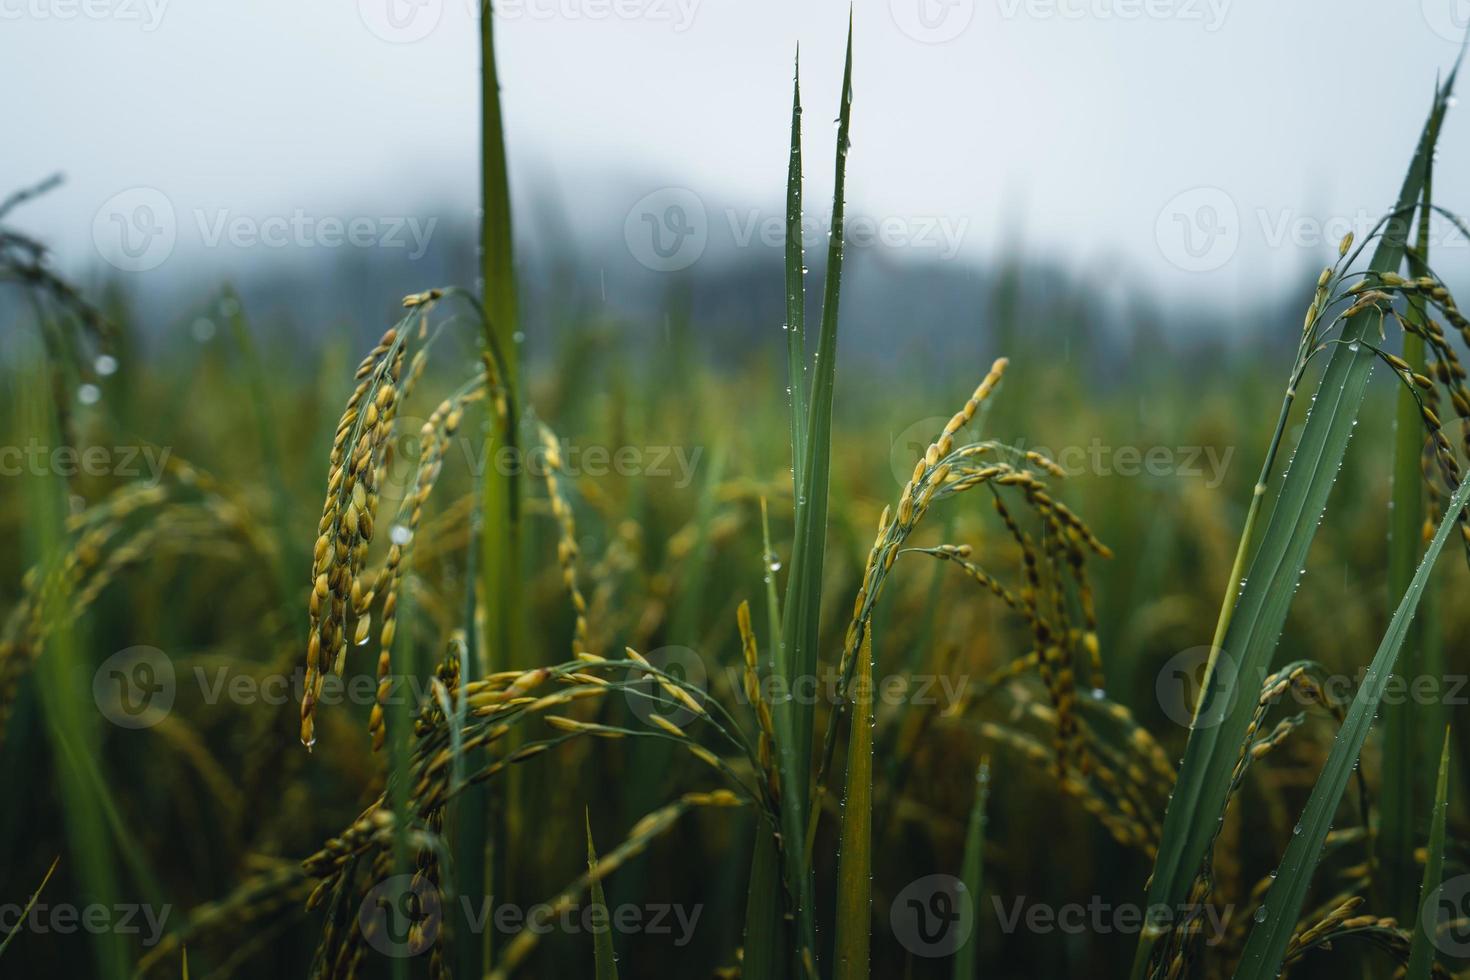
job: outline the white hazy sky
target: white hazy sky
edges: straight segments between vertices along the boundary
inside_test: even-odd
[[[1449,67],[1470,8],[1466,0],[913,0],[859,0],[855,8],[855,96],[849,196],[855,213],[892,221],[900,247],[934,247],[930,218],[947,221],[965,258],[984,262],[1010,234],[1081,269],[1115,265],[1168,291],[1194,286],[1225,296],[1284,282],[1331,251],[1321,240],[1376,218],[1395,192],[1439,70]],[[18,224],[49,239],[67,264],[96,264],[94,224],[113,196],[139,186],[159,190],[177,212],[180,249],[194,248],[219,217],[403,215],[474,204],[477,158],[477,43],[474,0],[0,0],[0,65],[7,83],[0,192],[62,169],[67,186],[15,216]],[[636,198],[669,185],[691,189],[704,200],[773,211],[783,194],[792,52],[801,43],[809,204],[825,214],[831,190],[831,144],[848,4],[813,0],[525,0],[497,5],[497,36],[513,179],[519,192],[554,189],[587,241],[617,241]],[[1470,131],[1450,113],[1437,189],[1448,206],[1470,205],[1470,187],[1453,176],[1470,158]]]

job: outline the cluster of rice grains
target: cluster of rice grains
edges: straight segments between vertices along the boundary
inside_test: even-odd
[[[770,822],[777,818],[770,709],[759,699],[758,743],[752,743],[724,708],[684,681],[667,674],[630,648],[622,659],[607,659],[592,650],[587,603],[579,583],[575,520],[562,483],[564,464],[559,440],[550,428],[540,424],[547,495],[558,533],[558,561],[575,616],[573,660],[556,666],[507,671],[462,681],[463,631],[452,637],[427,697],[416,709],[409,763],[409,845],[417,857],[410,887],[419,896],[440,897],[442,834],[446,806],[458,793],[573,739],[651,737],[672,740],[723,778],[728,788],[686,794],[649,814],[592,870],[550,902],[554,909],[571,904],[580,892],[636,855],[690,808],[755,803]],[[502,424],[510,417],[495,358],[487,356],[480,372],[435,408],[419,432],[418,459],[387,534],[388,544],[379,569],[369,561],[395,448],[393,432],[401,407],[424,370],[430,308],[445,294],[435,291],[407,298],[410,315],[384,335],[356,370],[356,385],[335,432],[326,499],[314,548],[306,681],[301,713],[301,741],[309,747],[315,742],[315,714],[327,670],[343,673],[349,644],[365,646],[371,639],[374,602],[382,595],[377,668],[378,694],[368,722],[375,752],[383,747],[398,603],[427,503],[468,404],[489,396]],[[315,977],[359,976],[377,927],[357,914],[363,900],[393,878],[396,814],[386,788],[354,822],[302,863],[308,880],[315,881],[307,906],[328,913],[312,971]],[[649,728],[630,729],[592,720],[593,712],[572,710],[581,702],[602,700],[613,690],[647,703]],[[448,975],[444,952],[451,923],[436,916],[431,924],[419,923],[408,940],[414,952],[429,950],[431,975]],[[707,725],[735,758],[723,758],[670,719],[685,715]],[[529,954],[539,934],[526,930],[505,950],[499,969],[508,972]],[[512,729],[539,720],[542,729],[508,739]],[[407,348],[413,336],[426,341],[410,359]],[[754,661],[747,612],[740,619]]]
[[[654,737],[671,739],[726,780],[727,787],[685,794],[636,822],[623,842],[600,860],[595,871],[576,879],[545,905],[556,912],[572,905],[584,890],[641,852],[682,814],[696,807],[732,807],[754,802],[768,810],[762,786],[751,784],[738,770],[750,768],[757,756],[731,717],[692,686],[659,670],[632,649],[616,661],[588,654],[555,666],[497,673],[476,681],[462,682],[459,671],[460,640],[453,642],[435,677],[434,695],[421,705],[414,726],[415,739],[409,769],[411,825],[407,833],[418,862],[406,887],[431,907],[441,901],[441,834],[447,805],[467,786],[481,783],[576,738]],[[360,916],[363,901],[390,882],[403,882],[393,875],[394,810],[385,791],[354,822],[302,863],[308,877],[316,881],[307,907],[326,910],[326,921],[312,976],[357,977],[378,927]],[[602,699],[612,691],[650,699],[655,730],[626,728],[571,717],[570,709],[579,702]],[[447,976],[445,952],[452,923],[446,915],[424,917],[407,941],[413,953],[429,952],[431,976]],[[737,753],[736,765],[717,755],[663,715],[681,709],[691,712]],[[513,970],[533,949],[540,931],[524,930],[508,945],[496,976]],[[519,739],[507,738],[516,727],[528,729]],[[657,681],[650,694],[645,677]]]
[[[274,547],[246,506],[218,481],[174,454],[163,464],[165,480],[157,484],[129,483],[67,518],[68,546],[49,567],[32,567],[24,577],[22,599],[10,612],[0,630],[0,737],[4,734],[19,682],[43,652],[48,636],[58,622],[69,622],[86,610],[122,572],[143,562],[170,554],[246,556],[263,565],[271,560]]]
[[[1423,529],[1424,540],[1431,538],[1445,503],[1442,487],[1451,495],[1460,485],[1463,470],[1441,421],[1441,387],[1461,424],[1463,448],[1470,454],[1470,387],[1466,386],[1467,372],[1433,312],[1438,311],[1470,346],[1470,319],[1460,312],[1450,290],[1433,274],[1407,278],[1391,272],[1345,272],[1362,247],[1354,252],[1351,232],[1339,244],[1339,264],[1324,268],[1318,280],[1315,295],[1306,315],[1295,377],[1299,377],[1311,357],[1333,343],[1359,343],[1332,337],[1333,331],[1360,313],[1377,315],[1379,340],[1387,340],[1386,324],[1391,320],[1407,335],[1422,339],[1431,376],[1416,372],[1406,360],[1373,344],[1364,344],[1389,366],[1418,403],[1425,430],[1424,479],[1430,502]],[[1458,514],[1466,555],[1470,561],[1470,514]]]
[[[1111,557],[1111,552],[1073,511],[1052,495],[1043,477],[1064,478],[1065,472],[1048,457],[988,439],[960,444],[959,437],[1002,379],[1008,361],[999,358],[965,404],[918,459],[894,509],[884,508],[847,631],[838,678],[843,691],[850,683],[859,646],[891,568],[903,553],[926,554],[953,564],[1022,618],[1036,648],[1013,662],[982,689],[995,690],[998,681],[1037,668],[1049,705],[1031,705],[1026,715],[1053,730],[1049,753],[1023,733],[992,725],[981,729],[1047,764],[1065,791],[1079,798],[1118,840],[1152,854],[1159,835],[1157,815],[1172,785],[1173,772],[1161,748],[1124,707],[1106,698],[1093,593],[1086,572],[1087,556]],[[1023,578],[1019,587],[1008,587],[973,559],[970,545],[907,547],[907,542],[935,502],[982,487],[989,491],[993,508],[1019,552]],[[828,726],[817,790],[834,756],[836,717]],[[1032,515],[1038,531],[1026,530],[1005,499],[1009,490]],[[1091,689],[1079,699],[1077,670],[1085,671]],[[956,717],[976,705],[973,699],[950,708]]]
[[[395,464],[395,428],[402,406],[425,371],[429,349],[443,323],[431,334],[428,320],[435,305],[449,293],[438,289],[405,297],[403,304],[410,312],[384,334],[354,373],[357,383],[338,422],[332,446],[327,491],[313,551],[305,679],[300,718],[300,741],[310,749],[316,741],[315,713],[328,669],[339,678],[345,669],[349,632],[353,646],[366,646],[372,638],[372,609],[380,591],[383,595],[377,667],[378,694],[368,722],[375,751],[383,747],[385,736],[384,706],[392,687],[391,655],[396,635],[399,597],[427,501],[442,470],[445,455],[459,431],[467,406],[488,397],[503,425],[509,418],[509,404],[496,360],[487,353],[478,372],[434,409],[417,434],[418,457],[406,486],[392,488],[402,496],[388,532],[388,543],[380,568],[368,567],[379,521],[379,507]],[[420,348],[409,359],[408,346],[417,339]]]
[[[332,672],[341,677],[345,664],[349,605],[357,622],[353,642],[363,645],[369,637],[373,582],[362,576],[374,534],[379,497],[378,487],[392,462],[394,420],[402,400],[400,391],[408,333],[404,322],[388,330],[356,370],[356,385],[337,427],[331,452],[328,490],[314,548],[305,683],[301,709],[301,742],[309,748],[316,742],[314,713],[324,683],[323,658],[328,657]],[[416,357],[415,368],[423,365]]]

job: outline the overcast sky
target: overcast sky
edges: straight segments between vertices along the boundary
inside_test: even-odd
[[[1028,252],[1056,255],[1077,268],[1117,265],[1169,292],[1192,287],[1220,297],[1281,283],[1327,255],[1340,232],[1375,220],[1395,193],[1438,72],[1450,66],[1470,5],[1464,0],[876,0],[857,2],[850,205],[870,236],[917,254],[983,263],[1018,235]],[[474,0],[250,0],[0,0],[0,60],[7,82],[0,192],[62,169],[67,186],[15,218],[53,243],[66,264],[150,265],[135,236],[168,232],[170,254],[202,256],[220,270],[280,246],[362,248],[340,225],[366,217],[360,240],[415,250],[414,218],[474,207],[477,163],[477,41]],[[497,37],[513,180],[518,193],[554,191],[585,241],[627,246],[641,262],[638,227],[655,236],[704,221],[708,238],[739,238],[778,213],[784,182],[793,50],[800,43],[809,205],[821,217],[829,209],[833,132],[848,4],[807,0],[522,0],[497,6]],[[1470,206],[1470,185],[1454,176],[1470,159],[1470,130],[1451,112],[1436,190],[1450,207]],[[133,253],[118,253],[119,236],[132,235]]]

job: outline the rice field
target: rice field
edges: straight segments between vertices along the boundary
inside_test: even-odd
[[[1003,322],[946,363],[837,366],[844,341],[844,177],[851,145],[854,64],[850,35],[834,130],[803,131],[801,73],[793,71],[780,329],[751,330],[736,357],[708,357],[679,311],[646,358],[600,327],[527,355],[490,20],[482,27],[482,259],[478,284],[429,283],[395,303],[397,319],[302,341],[221,284],[179,319],[213,325],[160,343],[125,298],[62,277],[12,218],[53,187],[37,184],[0,202],[0,285],[17,300],[2,359],[0,629],[0,972],[9,977],[306,977],[1209,978],[1456,976],[1470,962],[1470,883],[1464,829],[1467,568],[1470,564],[1470,390],[1462,356],[1470,330],[1431,248],[1429,221],[1458,223],[1433,194],[1457,177],[1435,152],[1459,65],[1438,79],[1390,211],[1299,288],[1299,308],[1248,349],[1139,343],[1122,384],[1100,376],[1114,340],[1091,331],[1069,283],[1050,286],[1065,314],[1032,335]],[[803,216],[831,213],[824,256],[803,255]],[[803,173],[833,167],[835,199],[805,201]]]

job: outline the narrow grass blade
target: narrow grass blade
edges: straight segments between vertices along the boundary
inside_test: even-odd
[[[612,938],[612,931],[610,926],[594,931],[594,973],[596,980],[617,980],[616,954]],[[590,814],[584,812],[586,826],[588,871],[591,884],[590,890],[591,908],[601,910],[600,914],[594,911],[593,915],[599,915],[605,926],[609,917],[601,879],[597,872],[597,859],[590,822]]]
[[[853,703],[848,750],[846,785],[840,834],[834,955],[834,980],[863,980],[869,975],[870,945],[872,852],[873,732],[874,725],[872,636],[869,628],[864,632],[856,674],[850,689]]]
[[[285,466],[272,405],[271,386],[245,315],[243,303],[233,288],[224,290],[222,305],[230,311],[226,316],[231,336],[245,364],[245,378],[251,394],[251,405],[261,457],[261,471],[270,486],[271,510],[276,550],[274,560],[277,587],[282,598],[294,595],[297,569],[307,563],[293,549],[290,494],[285,482]]]
[[[93,667],[83,661],[78,625],[69,616],[71,589],[64,576],[57,576],[55,583],[43,588],[39,597],[44,621],[52,624],[44,654],[35,666],[36,684],[49,739],[66,839],[76,884],[86,904],[96,902],[112,907],[120,897],[116,853],[103,810],[112,807],[96,768],[100,752],[97,708],[90,696],[83,699],[77,678],[89,676]],[[52,467],[23,475],[24,504],[21,543],[31,565],[58,569],[66,550],[65,518],[68,486]],[[61,445],[46,371],[29,364],[11,390],[20,431],[46,445]],[[96,976],[104,980],[126,976],[126,954],[120,935],[104,931],[92,935]]]
[[[794,77],[786,208],[785,266],[786,308],[786,334],[788,354],[788,384],[791,432],[793,486],[798,494],[804,485],[803,469],[805,464],[808,377],[806,365],[805,323],[805,265],[802,223],[801,110],[798,48]]]
[[[409,838],[411,826],[414,819],[411,727],[416,709],[412,699],[413,679],[417,678],[413,637],[416,628],[414,594],[411,582],[406,582],[399,592],[397,607],[398,626],[392,658],[396,676],[391,679],[394,695],[388,707],[388,751],[389,757],[388,796],[395,816],[391,846],[393,873],[401,881],[413,871],[413,854]],[[410,974],[408,959],[401,957],[392,957],[391,972],[395,980],[407,980]]]
[[[990,778],[988,757],[982,760],[977,770],[975,796],[968,822],[961,874],[961,879],[970,897],[972,908],[979,910],[983,884],[983,853]],[[956,950],[954,958],[953,980],[977,980],[979,973],[979,927],[973,930],[963,946]]]
[[[752,865],[748,888],[745,918],[742,969],[744,975],[779,980],[786,975],[786,965],[789,961],[785,939],[784,893],[781,877],[781,859],[775,836],[765,821],[758,818],[754,830]]]
[[[742,969],[745,975],[780,980],[785,977],[788,964],[784,891],[782,883],[781,854],[775,833],[766,821],[758,818],[754,828],[752,863],[747,892]],[[779,664],[780,658],[776,651],[780,643],[780,616],[766,499],[761,497],[761,511],[764,576],[768,614],[768,640],[774,661]],[[771,669],[769,665],[763,665],[763,671]]]
[[[490,425],[482,465],[489,465],[503,450],[516,453],[518,370],[517,346],[518,302],[513,259],[512,219],[494,39],[494,21],[491,0],[482,0],[480,7],[481,99],[481,265],[485,346],[495,352],[510,418],[503,429]],[[512,667],[517,654],[524,655],[520,592],[521,572],[520,487],[514,466],[506,474],[486,473],[482,490],[481,598],[486,616],[481,648],[468,649],[464,667],[466,681]],[[485,785],[468,788],[460,811],[463,818],[455,845],[457,893],[474,908],[491,894],[506,901],[510,845],[507,815],[514,810],[521,774],[517,769],[501,782],[493,802]],[[459,975],[481,977],[489,963],[490,929],[479,935],[463,929],[456,956]]]
[[[496,330],[502,351],[510,356],[514,350],[513,339],[518,323],[518,297],[514,273],[512,223],[504,133],[494,46],[492,4],[489,0],[482,0],[480,22],[482,82],[481,96],[481,202],[483,210],[481,232],[483,288],[487,313]],[[513,357],[509,365],[512,375],[507,381],[514,384],[516,367]]]
[[[46,873],[27,903],[15,920],[17,923],[26,921],[39,898],[60,862],[59,854],[53,861]],[[0,955],[2,955],[20,929],[12,928],[0,943]]]
[[[1284,856],[1276,878],[1264,900],[1265,915],[1250,932],[1236,980],[1271,980],[1279,975],[1285,952],[1297,923],[1333,817],[1358,760],[1418,604],[1443,545],[1457,525],[1457,516],[1470,500],[1470,481],[1465,481],[1453,496],[1445,515],[1393,617],[1353,701]]]
[[[1287,474],[1238,599],[1232,603],[1222,646],[1211,658],[1172,801],[1169,805],[1145,907],[1172,916],[1185,906],[1190,888],[1205,858],[1231,783],[1231,774],[1253,710],[1253,694],[1265,677],[1312,542],[1343,459],[1376,357],[1365,345],[1335,344]],[[1407,233],[1405,216],[1419,198],[1437,127],[1455,80],[1455,71],[1439,90],[1399,195],[1397,207],[1369,264],[1376,271],[1396,270],[1403,258]],[[1143,929],[1132,975],[1145,976],[1154,944],[1167,933],[1168,921],[1152,920]],[[1344,325],[1342,336],[1349,341],[1364,338],[1376,323],[1370,315],[1360,314]]]
[[[850,127],[852,47],[850,22],[840,103],[836,156],[834,200],[819,341],[813,373],[802,484],[797,488],[794,541],[783,623],[786,690],[791,690],[799,679],[816,675],[821,590],[827,525],[831,445],[831,425],[837,342],[838,305],[843,251],[844,182]],[[816,975],[816,953],[813,887],[805,856],[804,838],[808,813],[814,705],[802,705],[787,696],[776,706],[782,793],[783,853],[787,869],[787,881],[796,919],[796,957],[802,974]]]
[[[1419,913],[1415,915],[1410,955],[1405,980],[1427,980],[1431,975],[1434,962],[1434,946],[1429,930],[1434,919],[1426,922],[1425,907],[1435,896],[1442,882],[1448,801],[1448,778],[1450,758],[1449,729],[1446,727],[1439,765],[1430,831],[1426,851],[1426,862],[1419,897]]]

